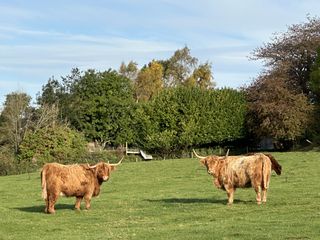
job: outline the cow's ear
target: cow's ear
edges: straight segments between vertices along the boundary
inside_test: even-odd
[[[116,170],[116,167],[114,166],[110,166],[110,170],[112,171]]]
[[[200,162],[202,165],[206,166],[206,159],[201,159]]]

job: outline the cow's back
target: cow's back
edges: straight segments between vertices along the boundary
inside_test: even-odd
[[[87,189],[92,187],[93,181],[92,172],[90,169],[86,169],[84,165],[80,165],[76,164],[72,165],[64,165],[57,163],[49,163],[44,165],[42,172],[45,176],[47,188],[47,192],[56,192],[54,193],[61,192],[67,196],[83,196],[85,192],[92,189]]]
[[[250,187],[253,180],[263,181],[262,176],[263,178],[263,172],[266,172],[270,174],[271,170],[271,166],[270,159],[263,154],[257,154],[249,156],[231,156],[226,159],[226,177],[228,178],[228,182],[236,187]]]

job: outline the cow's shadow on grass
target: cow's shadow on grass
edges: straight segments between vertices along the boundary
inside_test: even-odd
[[[45,205],[36,205],[38,206],[33,206],[21,207],[13,208],[15,209],[23,212],[34,213],[40,213],[38,212],[44,213],[45,207]],[[70,204],[56,204],[55,206],[55,210],[67,209],[68,210],[74,210],[74,205]]]
[[[227,199],[223,199],[205,198],[166,198],[162,199],[146,199],[146,201],[155,203],[174,204],[207,204],[205,203],[216,204],[227,205]],[[243,204],[250,204],[255,202],[253,201],[246,201],[238,199],[234,199],[234,204],[240,203]]]

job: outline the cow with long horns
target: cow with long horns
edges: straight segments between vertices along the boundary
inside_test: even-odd
[[[41,173],[42,196],[46,204],[45,213],[55,213],[54,206],[59,196],[60,195],[70,197],[76,197],[75,209],[79,210],[82,199],[84,198],[86,210],[90,208],[90,204],[91,198],[99,195],[101,184],[109,179],[111,171],[113,171],[116,166],[120,165],[123,159],[123,158],[116,164],[112,164],[100,162],[95,165],[91,166],[88,164],[82,164],[64,165],[57,163],[48,163],[43,166]]]
[[[268,154],[257,153],[244,156],[222,156],[215,156],[215,155],[204,157],[199,155],[193,150],[196,157],[200,159],[201,164],[205,166],[209,174],[213,176],[214,180],[214,185],[218,188],[226,191],[228,198],[228,204],[232,204],[236,188],[240,188],[253,187],[256,193],[256,200],[258,204],[265,203],[267,200],[267,191],[269,187],[271,172],[273,169],[279,176],[281,173],[281,166],[272,155]]]

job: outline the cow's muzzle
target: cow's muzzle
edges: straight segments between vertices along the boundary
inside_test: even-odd
[[[110,176],[104,176],[103,179],[103,181],[108,181],[109,177]]]

